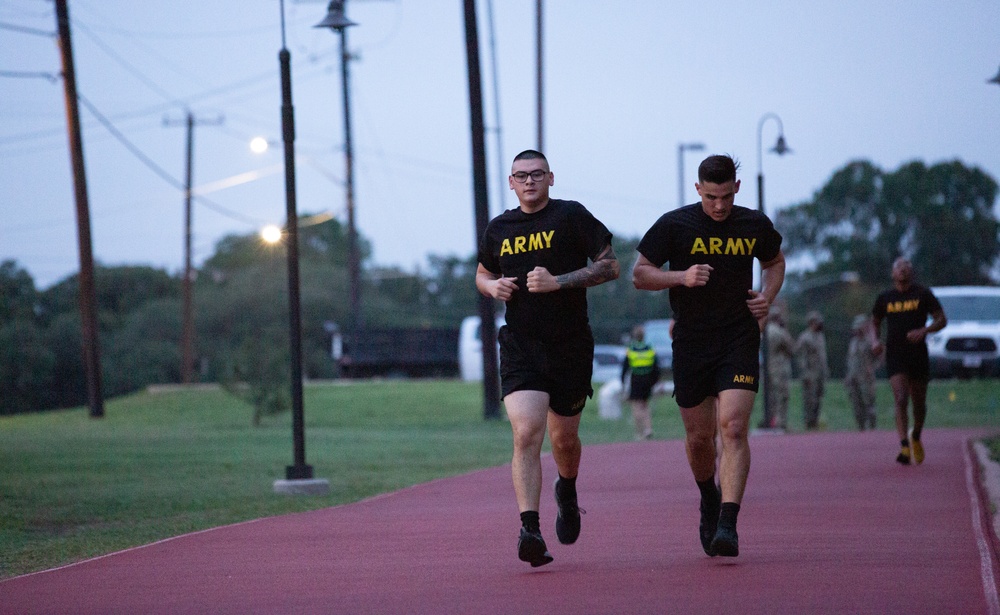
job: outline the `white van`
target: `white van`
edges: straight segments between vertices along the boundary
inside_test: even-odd
[[[950,287],[932,287],[932,291],[941,304],[948,321],[947,326],[940,331],[927,336],[931,373],[935,377],[995,377],[1000,376],[1000,287],[972,286],[954,286]]]
[[[482,343],[480,337],[480,316],[470,316],[463,319],[460,326],[458,354],[461,379],[465,381],[482,381],[483,367]],[[497,332],[505,323],[503,314],[496,317],[496,328]],[[494,341],[495,345],[499,364],[499,343]]]

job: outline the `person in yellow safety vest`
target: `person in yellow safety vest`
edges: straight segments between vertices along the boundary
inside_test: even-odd
[[[634,328],[632,334],[632,341],[628,347],[622,369],[621,379],[624,387],[626,383],[626,377],[631,374],[628,398],[631,406],[636,440],[652,439],[651,411],[649,405],[649,401],[653,387],[659,379],[660,373],[657,356],[653,348],[644,342],[644,329],[641,325]]]

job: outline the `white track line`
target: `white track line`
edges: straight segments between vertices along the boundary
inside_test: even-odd
[[[963,447],[963,455],[966,472],[966,483],[971,503],[973,527],[977,546],[980,554],[981,574],[987,607],[986,615],[1000,615],[1000,599],[998,595],[989,543],[982,524],[979,492],[975,484],[973,460],[970,451],[972,447],[971,441],[966,441]]]

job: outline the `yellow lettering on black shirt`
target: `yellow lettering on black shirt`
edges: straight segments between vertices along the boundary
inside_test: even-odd
[[[706,238],[696,237],[692,244],[690,254],[723,255],[751,255],[755,246],[756,238],[730,238],[710,237]]]
[[[554,234],[554,230],[549,230],[531,234],[526,236],[518,236],[511,238],[504,239],[501,245],[500,256],[517,254],[532,251],[551,248]]]

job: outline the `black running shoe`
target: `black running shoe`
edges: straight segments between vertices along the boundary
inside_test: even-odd
[[[712,548],[712,542],[716,535],[720,513],[721,505],[721,494],[716,488],[716,498],[708,501],[703,497],[700,504],[700,516],[699,535],[704,551],[710,556],[715,556],[716,554]]]
[[[738,536],[735,527],[731,527],[724,525],[719,525],[716,533],[710,547],[715,555],[730,557],[735,557],[739,555]]]
[[[555,497],[558,508],[558,512],[556,520],[556,531],[559,542],[566,545],[575,543],[579,536],[581,527],[581,519],[580,514],[586,512],[579,508],[577,498],[575,494],[566,498],[560,498],[559,479],[555,481]]]
[[[523,527],[520,529],[520,535],[518,543],[518,556],[520,560],[527,562],[533,567],[537,567],[545,565],[552,562],[554,558],[549,553],[540,532],[532,532]]]

